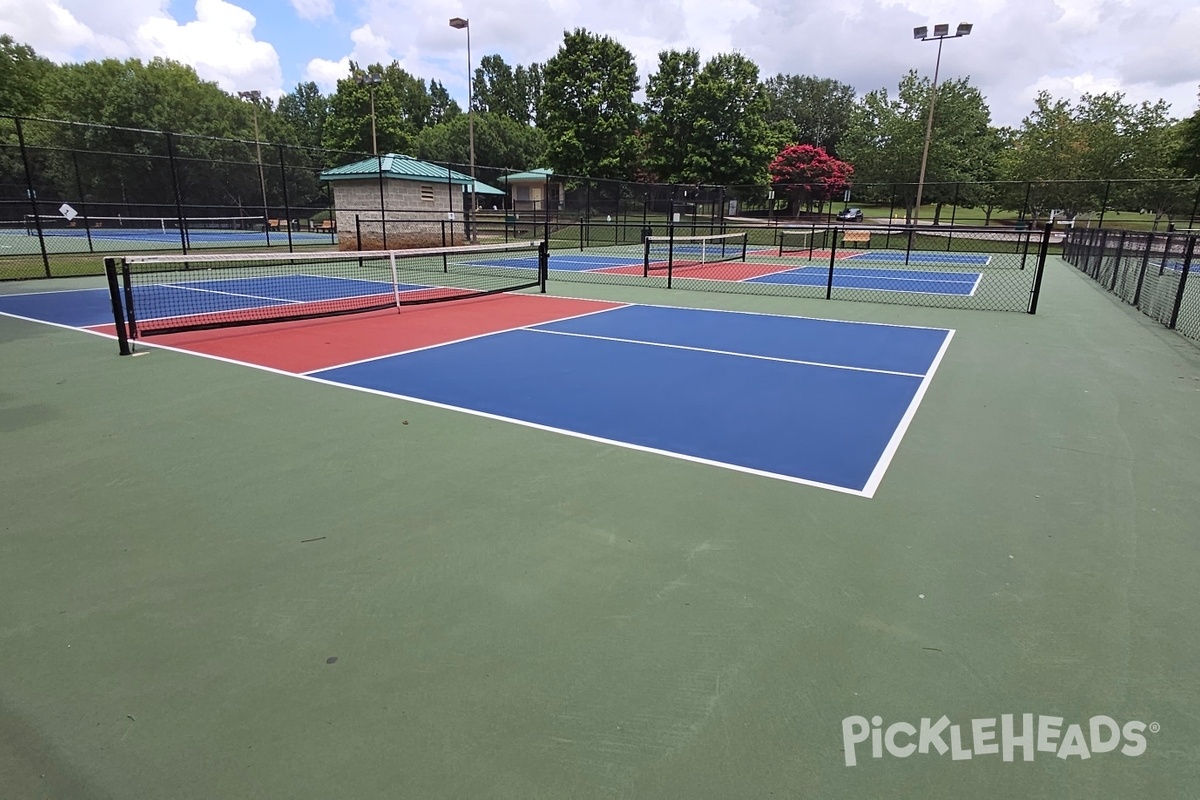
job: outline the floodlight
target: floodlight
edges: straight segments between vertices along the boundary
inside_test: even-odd
[[[449,25],[453,28],[460,30],[469,27],[469,20],[462,18],[456,17],[449,20]]]
[[[927,37],[928,31],[927,26],[922,26],[920,27],[915,27],[913,30],[914,35],[914,39],[923,39]]]
[[[949,34],[949,24],[938,24],[934,26],[934,37],[943,37]]]
[[[965,36],[970,34],[973,27],[971,23],[960,23],[957,28],[956,36],[958,37]]]

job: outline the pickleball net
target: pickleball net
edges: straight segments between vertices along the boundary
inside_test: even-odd
[[[133,338],[166,333],[351,314],[417,304],[450,301],[538,287],[544,292],[549,251],[544,242],[534,242],[404,250],[307,253],[261,253],[128,256],[104,260],[119,338],[123,332]]]
[[[748,236],[747,232],[689,236],[649,236],[645,238],[644,253],[644,274],[648,276],[655,273],[670,272],[714,263],[746,260]]]

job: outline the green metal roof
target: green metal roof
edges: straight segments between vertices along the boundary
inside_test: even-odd
[[[470,185],[472,179],[467,175],[405,155],[388,153],[377,158],[372,157],[323,171],[320,176],[321,180],[332,181],[371,178],[378,178],[382,172],[384,178],[407,180],[425,180]]]
[[[523,172],[505,176],[503,179],[507,182],[514,182],[535,181],[544,182],[548,177],[552,177],[554,173],[552,169],[537,169],[526,172]]]
[[[506,195],[505,191],[486,184],[479,180],[475,180],[475,186],[474,190],[477,195]],[[463,187],[465,192],[472,191],[469,184]]]

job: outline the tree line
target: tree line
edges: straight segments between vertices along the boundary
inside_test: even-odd
[[[851,86],[827,77],[782,74],[763,78],[755,62],[738,53],[721,53],[703,61],[697,49],[663,51],[643,86],[632,52],[613,38],[578,29],[566,32],[557,53],[541,64],[510,65],[497,53],[482,57],[472,76],[476,163],[510,170],[549,167],[559,174],[632,181],[737,186],[785,185],[800,203],[822,202],[851,182],[859,195],[909,209],[913,205],[932,87],[929,79],[913,71],[901,77],[895,89],[879,88],[859,96]],[[371,106],[373,93],[377,149],[445,163],[468,162],[468,118],[440,82],[415,76],[396,64],[354,64],[328,95],[312,82],[302,83],[276,101],[261,95],[247,101],[199,78],[191,67],[168,60],[107,60],[57,65],[7,36],[0,36],[0,113],[280,143],[312,153],[314,165],[331,166],[372,151]],[[967,77],[938,84],[924,196],[927,202],[993,208],[1063,209],[1070,214],[1111,202],[1168,214],[1190,203],[1196,189],[1179,182],[1200,175],[1200,111],[1183,120],[1172,119],[1166,103],[1130,103],[1119,93],[1086,94],[1073,103],[1042,92],[1018,127],[993,125],[986,99]],[[95,129],[75,134],[61,145],[121,154],[138,145],[127,135]],[[359,78],[370,72],[381,76],[374,88]]]

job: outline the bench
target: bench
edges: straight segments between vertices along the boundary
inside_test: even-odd
[[[286,220],[274,219],[268,219],[268,230],[274,231],[278,231],[285,228],[287,224]]]
[[[842,244],[846,246],[853,244],[860,245],[865,248],[869,246],[871,235],[871,231],[859,230],[849,230],[844,232]]]
[[[334,221],[331,219],[321,221],[312,229],[318,232],[334,232]]]

